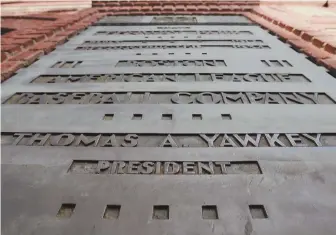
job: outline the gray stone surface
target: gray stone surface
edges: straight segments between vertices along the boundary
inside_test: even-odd
[[[336,234],[336,186],[336,88],[336,80],[322,67],[317,66],[272,35],[240,16],[222,17],[186,16],[192,19],[141,16],[135,17],[107,17],[61,46],[29,67],[21,69],[16,75],[2,84],[2,153],[1,177],[2,183],[2,234],[9,235],[103,235],[107,234],[124,235],[142,234],[183,235],[332,235]],[[47,104],[46,98],[60,93],[92,95],[96,93],[115,94],[130,94],[154,94],[149,102],[121,102],[78,104],[71,103]],[[189,104],[172,104],[165,94],[186,93],[194,94],[231,93],[248,93],[257,102],[233,103],[214,103],[205,96],[206,101]],[[240,48],[214,47],[152,49],[146,48],[74,50],[84,44],[105,47],[148,45],[230,44],[244,47]],[[310,94],[313,98],[316,93],[328,95],[315,105],[307,99],[299,103],[292,94]],[[291,100],[278,104],[273,100],[268,100],[260,94],[280,94],[286,95]],[[110,138],[109,147],[103,147],[91,140],[99,135]],[[35,93],[25,102],[7,102],[21,93]],[[194,65],[200,61],[225,60],[225,66]],[[238,147],[222,146],[223,136],[228,136]],[[258,40],[271,48],[246,48]],[[166,74],[178,76],[177,81],[159,79]],[[142,61],[122,67],[116,66],[121,61]],[[201,164],[210,168],[202,173],[197,167]],[[65,135],[77,138],[67,145]],[[291,78],[272,80],[271,75]],[[212,148],[209,139],[218,135]],[[17,137],[23,134],[27,135],[16,144]],[[226,171],[219,171],[219,165],[226,166]],[[203,76],[204,80],[197,81],[197,75]],[[165,66],[175,60],[175,66]],[[64,139],[54,140],[63,134]],[[270,139],[266,136],[273,137],[273,148]],[[215,174],[210,173],[213,165]],[[231,32],[251,32],[242,34]],[[222,77],[226,79],[206,79]]]

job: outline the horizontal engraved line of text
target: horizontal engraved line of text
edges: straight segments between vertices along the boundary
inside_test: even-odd
[[[210,35],[229,34],[235,35],[240,34],[250,35],[254,34],[250,31],[245,31],[225,30],[175,30],[154,30],[156,31],[150,30],[146,30],[148,31],[99,31],[94,34],[95,35],[160,35],[183,34],[183,35],[187,34],[194,35],[198,34],[203,35]]]
[[[130,134],[96,133],[70,134],[72,133],[2,133],[2,145],[44,146],[65,146],[88,147],[169,147],[173,148],[184,147],[313,147],[336,146],[336,133],[270,133],[256,134],[252,133],[242,134],[223,133],[219,134]]]
[[[215,175],[238,174],[263,174],[257,161],[225,161],[227,162],[219,161],[153,161],[110,161],[102,160],[98,161],[94,160],[74,160],[71,165],[68,171],[69,173],[86,174],[135,174],[158,175]]]
[[[129,74],[125,73],[126,74],[83,74],[61,75],[41,75],[32,81],[32,83],[75,83],[94,82],[98,83],[111,82],[212,82],[275,82],[311,82],[302,74],[269,73],[214,73],[208,74],[190,73],[168,74],[170,73],[162,74],[138,73]]]
[[[335,101],[329,97],[326,93],[310,92],[111,92],[96,92],[92,93],[78,92],[73,93],[63,92],[58,93],[16,93],[4,102],[6,104],[335,104]]]
[[[123,50],[144,49],[183,49],[202,48],[225,48],[246,49],[269,49],[271,48],[267,45],[254,44],[246,45],[241,45],[220,44],[216,45],[144,45],[122,46],[79,46],[74,49],[77,50]]]

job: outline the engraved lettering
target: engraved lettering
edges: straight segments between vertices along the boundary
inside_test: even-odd
[[[215,162],[215,164],[220,166],[221,174],[227,174],[227,172],[226,165],[229,163],[225,162]]]
[[[116,170],[117,174],[123,174],[127,173],[123,171],[126,167],[126,163],[123,161],[119,161],[121,162],[117,162],[117,172]]]
[[[177,163],[173,162],[165,162],[164,165],[164,174],[176,174],[180,171],[180,167]]]
[[[178,147],[178,145],[177,144],[171,136],[170,134],[161,142],[160,147]]]
[[[213,162],[203,163],[205,162],[198,162],[198,173],[201,174],[212,174],[210,175],[214,174],[214,167]]]
[[[214,140],[215,142],[218,137],[220,135],[218,134],[213,135],[210,139],[207,135],[203,134],[200,134],[201,139],[202,137],[206,142],[207,140],[208,147],[214,147]]]
[[[113,135],[109,136],[107,140],[100,146],[102,147],[115,147],[119,146],[117,143],[116,137],[113,133]]]
[[[124,147],[136,147],[138,143],[138,136],[135,134],[129,134],[125,136],[124,141],[121,145]]]
[[[142,165],[141,174],[151,174],[154,170],[154,163],[152,162],[144,162]]]
[[[274,92],[270,93],[248,92],[249,93],[241,92],[191,92],[193,93],[185,92],[133,92],[135,93],[129,92],[125,93],[119,92],[113,93],[64,93],[60,94],[50,93],[46,93],[42,96],[46,98],[39,98],[39,104],[59,103],[70,104],[118,104],[132,104],[136,103],[161,104],[167,103],[180,104],[191,104],[195,103],[206,104],[217,104],[221,103],[228,104],[232,103],[237,104],[247,104],[251,103],[262,104],[292,104],[295,100],[295,104],[311,104],[307,99],[299,98],[296,93],[276,93]],[[321,100],[321,104],[331,103],[335,103],[328,95],[324,93],[319,94],[324,97]],[[13,104],[13,100],[16,100],[17,94],[5,102],[7,104]],[[57,97],[58,95],[57,101],[50,99]]]
[[[2,145],[46,146],[58,146],[99,147],[172,147],[176,148],[181,147],[245,147],[293,147],[312,146],[316,147],[329,146],[336,146],[336,133],[247,133],[231,134],[221,133],[210,133],[206,134],[200,133],[189,133],[167,134],[162,133],[150,134],[125,134],[94,133],[90,134],[76,133],[72,134],[64,133],[60,134],[46,133],[11,133],[5,132],[1,135],[3,140]]]
[[[216,94],[209,92],[203,92],[205,93],[198,94],[196,97],[196,101],[199,103],[204,104],[208,104],[208,103],[212,104],[216,104],[220,102],[220,96]],[[209,97],[209,99],[206,98]]]
[[[287,138],[293,147],[304,147],[308,146],[301,140],[303,139],[301,139],[299,134],[285,134]]]
[[[196,174],[195,169],[194,169],[195,167],[195,163],[193,162],[183,162],[183,173],[186,174]]]
[[[266,138],[268,142],[271,147],[278,147],[276,146],[286,147],[286,145],[278,139],[279,135],[280,134],[273,134],[271,137],[271,134],[265,134]]]
[[[43,146],[49,138],[52,135],[50,134],[36,134],[32,136],[27,143],[28,147],[30,144],[31,146],[36,144],[35,143],[35,142],[39,142],[35,145],[42,146]]]
[[[256,134],[256,139],[253,139],[250,135],[246,134],[245,133],[245,137],[243,140],[238,134],[234,134],[234,136],[239,142],[243,147],[254,146],[256,147],[260,145],[259,144],[261,136],[260,134]]]
[[[129,162],[128,167],[128,173],[131,174],[137,174],[141,173],[139,171],[140,162]]]
[[[238,147],[234,141],[226,134],[224,134],[223,137],[222,141],[220,145],[220,147]]]
[[[171,99],[172,102],[178,104],[189,104],[193,103],[193,101],[191,97],[192,95],[189,93],[183,92],[179,92],[181,93],[177,93],[172,96]]]
[[[93,145],[95,147],[97,146],[101,137],[101,135],[98,135],[90,139],[86,136],[82,134],[77,138],[77,139],[75,143],[75,146],[84,145],[84,146],[88,146]]]
[[[243,93],[241,92],[234,94],[230,93],[226,93],[222,92],[222,97],[225,104],[227,104],[232,102],[237,103],[248,103],[246,102],[245,101],[245,97]]]
[[[18,137],[13,141],[12,145],[18,145],[23,138],[26,137],[30,137],[33,135],[30,133],[14,133],[13,136],[16,137]]]
[[[102,172],[104,172],[109,169],[110,165],[109,161],[99,161],[97,166],[96,173],[99,174]]]
[[[50,138],[50,145],[53,146],[68,146],[72,144],[75,139],[75,136],[71,134],[59,134],[61,135],[54,136]]]
[[[307,134],[303,133],[305,134],[301,134],[308,139],[313,141],[314,142],[316,146],[321,147],[322,145],[321,141],[320,143],[321,134],[316,134],[316,138],[315,139],[312,135],[308,134]]]

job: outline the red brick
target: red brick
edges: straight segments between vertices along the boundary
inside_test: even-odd
[[[55,36],[50,38],[46,41],[57,43],[55,44],[58,45],[65,43],[67,40],[67,36]]]
[[[56,43],[54,42],[42,42],[38,44],[37,44],[28,50],[34,51],[38,51],[42,50],[46,54],[50,52],[55,49],[56,45]]]
[[[325,42],[318,38],[313,38],[312,42],[313,44],[314,45],[319,48],[322,48],[324,46]]]
[[[1,52],[7,52],[11,54],[15,54],[21,51],[22,50],[20,45],[2,45],[1,48]]]
[[[36,42],[39,42],[47,38],[46,37],[46,36],[42,34],[38,34],[32,35],[28,34],[26,35],[22,35],[16,36],[16,38],[21,39],[31,39]]]
[[[208,5],[209,9],[212,11],[214,11],[219,10],[219,6],[215,5],[210,5],[212,4]]]
[[[294,28],[292,32],[296,35],[299,36],[302,34],[302,30],[296,29],[298,28]]]
[[[175,7],[175,11],[184,11],[185,10],[185,6],[183,5],[176,5]]]
[[[163,8],[164,11],[173,11],[174,10],[174,6],[172,5],[164,5]]]
[[[292,40],[288,40],[289,45],[290,44],[297,49],[301,51],[301,50],[305,48],[309,43],[306,42],[300,39],[290,39]]]
[[[147,11],[151,11],[152,9],[152,7],[150,6],[143,6],[142,9],[142,11],[147,12]]]
[[[115,12],[114,15],[117,16],[122,16],[129,15],[129,12],[125,11],[118,11],[120,12]]]
[[[336,56],[333,56],[333,57],[326,59],[322,60],[321,63],[325,66],[330,69],[336,69]]]
[[[310,44],[311,45],[307,45],[303,50],[303,52],[304,52],[309,55],[313,57],[318,60],[329,58],[331,57],[331,54],[327,52],[322,49],[320,49]]]
[[[43,51],[41,50],[39,51],[26,51],[19,54],[9,59],[9,61],[22,61],[24,64],[24,66],[27,66],[31,64],[35,61],[42,55],[43,55]]]
[[[118,2],[113,2],[109,1],[111,2],[107,2],[106,1],[105,6],[120,6],[120,3]]]
[[[76,31],[70,30],[65,30],[67,31],[60,32],[55,35],[58,36],[67,36],[65,37],[69,38],[73,36],[76,35]]]
[[[8,57],[6,52],[1,52],[1,62],[5,61]]]
[[[53,30],[45,29],[36,29],[38,30],[34,30],[36,31],[32,33],[32,35],[36,34],[39,35],[43,34],[47,37],[50,37],[54,35],[54,31]]]
[[[294,34],[282,28],[278,27],[272,27],[270,30],[280,37],[286,40],[299,39],[297,38],[299,37]]]
[[[1,82],[5,81],[7,79],[11,76],[19,69],[25,66],[24,65],[22,62],[14,61],[6,61],[8,62],[1,63]]]
[[[326,43],[325,47],[324,45],[324,50],[332,54],[336,54],[336,46],[334,45],[332,45],[328,43]]]
[[[208,11],[209,9],[207,6],[201,5],[197,7],[198,10],[203,11]]]
[[[187,11],[196,11],[197,9],[197,7],[193,5],[187,5],[186,8]]]
[[[305,32],[302,32],[301,37],[302,39],[308,42],[311,42],[313,37],[312,35]]]
[[[161,11],[162,7],[160,6],[154,6],[152,7],[153,11]]]
[[[135,6],[131,7],[129,11],[132,12],[137,12],[141,11],[142,7],[140,6]]]
[[[134,6],[148,6],[148,3],[146,2],[141,2],[143,1],[139,2],[135,1],[134,3],[133,1]]]
[[[294,28],[290,25],[286,25],[285,29],[290,32],[292,32]]]

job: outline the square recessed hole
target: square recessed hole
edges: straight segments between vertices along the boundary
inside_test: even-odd
[[[104,219],[117,219],[119,218],[120,210],[121,206],[119,205],[107,205],[103,216]]]
[[[192,114],[192,120],[202,120],[202,114]]]
[[[113,120],[114,116],[114,114],[105,114],[103,118],[103,120]]]
[[[153,208],[153,214],[152,218],[155,220],[168,220],[169,218],[169,206],[167,205],[155,205]]]
[[[162,118],[160,119],[165,120],[172,120],[173,115],[171,114],[162,114]]]
[[[253,219],[267,219],[268,217],[268,216],[265,209],[263,205],[249,205],[250,212]]]
[[[223,120],[231,120],[232,118],[230,114],[221,114],[222,121]]]
[[[218,215],[217,206],[213,205],[204,205],[206,206],[202,206],[202,218],[205,219],[210,220],[214,220],[218,219]]]
[[[133,114],[132,120],[142,120],[143,116],[142,114]]]
[[[60,209],[59,210],[57,214],[57,217],[64,218],[70,218],[72,215],[76,206],[76,204],[72,203],[64,203],[66,204],[62,204]]]

